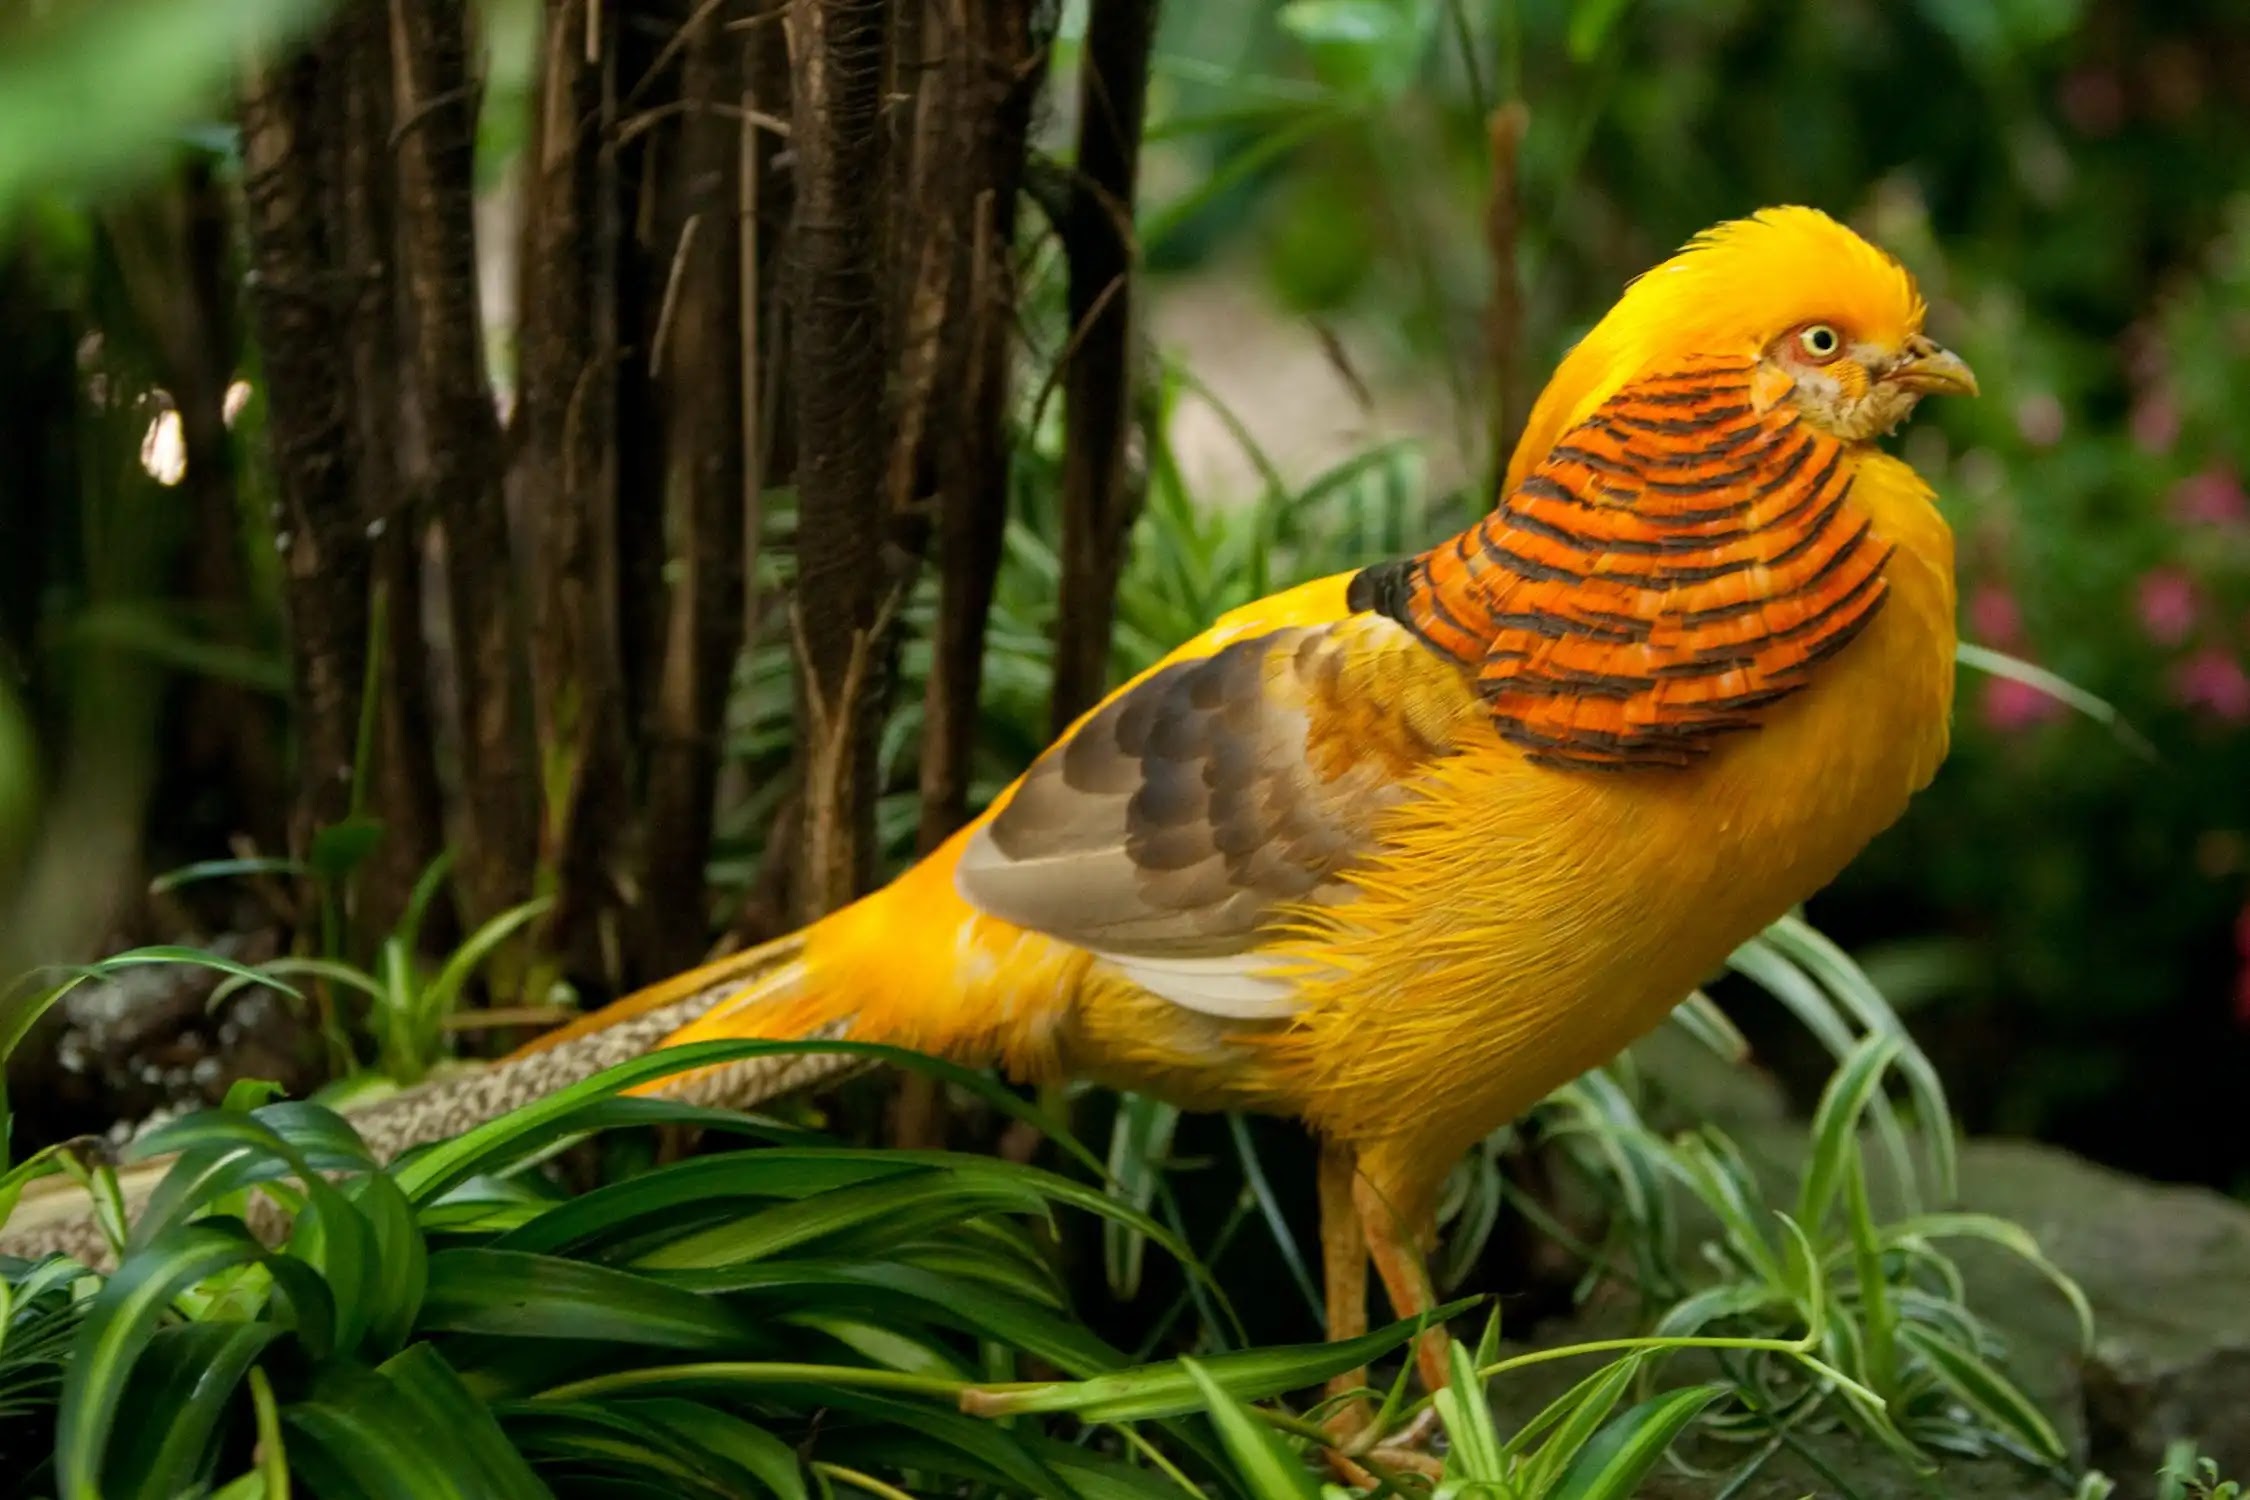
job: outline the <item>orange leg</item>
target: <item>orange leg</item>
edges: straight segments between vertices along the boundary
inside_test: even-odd
[[[1398,1315],[1411,1316],[1435,1306],[1411,1197],[1386,1190],[1359,1152],[1343,1144],[1324,1144],[1318,1182],[1329,1338],[1353,1338],[1367,1331],[1366,1270],[1371,1258]],[[1347,1483],[1368,1487],[1375,1481],[1369,1469],[1401,1469],[1435,1476],[1436,1462],[1414,1448],[1435,1429],[1434,1411],[1369,1451],[1372,1404],[1364,1398],[1340,1406],[1326,1423],[1340,1445],[1328,1455],[1331,1469]],[[1423,1335],[1417,1345],[1418,1368],[1429,1390],[1441,1389],[1446,1377],[1448,1343],[1442,1326]],[[1327,1389],[1331,1398],[1367,1385],[1365,1368],[1332,1377]]]
[[[1368,1253],[1355,1192],[1357,1154],[1348,1145],[1322,1143],[1318,1175],[1320,1221],[1328,1339],[1355,1339],[1368,1329],[1366,1292]],[[1370,1418],[1365,1401],[1339,1408],[1331,1427],[1348,1436]],[[1364,1367],[1333,1376],[1326,1389],[1331,1398],[1367,1385],[1367,1372]]]
[[[1319,1198],[1328,1338],[1332,1340],[1355,1338],[1367,1331],[1367,1271],[1369,1252],[1358,1154],[1348,1146],[1324,1143],[1319,1165]],[[1340,1405],[1325,1422],[1339,1445],[1327,1452],[1328,1465],[1339,1480],[1358,1488],[1374,1489],[1381,1473],[1400,1468],[1436,1479],[1442,1471],[1427,1455],[1390,1445],[1364,1451],[1372,1435],[1366,1431],[1375,1415],[1372,1403],[1364,1397]],[[1366,1387],[1368,1372],[1364,1367],[1333,1376],[1326,1387],[1331,1398]],[[1405,1436],[1410,1444],[1426,1430],[1419,1425]]]
[[[1425,1239],[1426,1212],[1406,1203],[1365,1172],[1353,1180],[1358,1217],[1374,1266],[1397,1316],[1407,1318],[1427,1312],[1438,1304],[1427,1270]],[[1416,1359],[1425,1390],[1433,1393],[1446,1387],[1449,1377],[1450,1339],[1442,1323],[1429,1328],[1416,1339]]]

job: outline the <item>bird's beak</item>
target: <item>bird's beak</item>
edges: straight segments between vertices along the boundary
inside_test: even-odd
[[[1979,392],[1977,378],[1966,361],[1925,336],[1917,334],[1908,339],[1901,356],[1885,377],[1908,390],[1923,394],[1952,394],[1974,396]]]

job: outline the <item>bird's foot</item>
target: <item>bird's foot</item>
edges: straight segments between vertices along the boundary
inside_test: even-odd
[[[1375,1489],[1386,1474],[1416,1475],[1435,1480],[1442,1478],[1443,1461],[1426,1450],[1440,1428],[1434,1407],[1424,1409],[1412,1422],[1394,1432],[1375,1431],[1371,1404],[1359,1400],[1339,1410],[1325,1425],[1337,1441],[1326,1452],[1327,1465],[1338,1480],[1358,1488]]]
[[[1335,1447],[1325,1451],[1325,1459],[1331,1474],[1340,1482],[1358,1489],[1374,1491],[1388,1479],[1413,1474],[1434,1481],[1443,1479],[1442,1460],[1418,1449],[1380,1445],[1362,1453],[1350,1455]]]

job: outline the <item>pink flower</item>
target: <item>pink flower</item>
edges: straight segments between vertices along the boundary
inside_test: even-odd
[[[2183,643],[2194,629],[2200,609],[2200,600],[2193,580],[2176,567],[2159,567],[2142,576],[2137,591],[2137,609],[2144,630],[2151,640],[2161,645],[2175,646]]]
[[[2021,638],[2022,624],[2020,609],[2012,594],[2005,586],[1988,582],[1976,586],[1968,598],[1966,612],[1971,634],[1978,643],[2001,649],[2015,644]]]
[[[2250,675],[2239,660],[2220,649],[2208,648],[2179,663],[2172,674],[2173,695],[2185,706],[2201,710],[2224,723],[2239,724],[2250,720]]]
[[[2160,455],[2170,453],[2179,436],[2181,421],[2179,408],[2168,390],[2156,388],[2136,402],[2130,415],[2130,429],[2134,440],[2144,451]]]
[[[2219,526],[2236,526],[2250,520],[2250,494],[2246,494],[2241,477],[2221,464],[2216,463],[2181,481],[2174,489],[2171,497],[2173,514],[2181,523]]]
[[[1991,677],[1984,682],[1980,704],[1982,715],[1988,726],[2002,733],[2019,733],[2061,716],[2065,711],[2064,705],[2040,690],[2011,678]]]

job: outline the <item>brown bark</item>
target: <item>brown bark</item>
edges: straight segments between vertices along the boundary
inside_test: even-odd
[[[1078,162],[1062,231],[1068,266],[1067,306],[1075,349],[1062,379],[1066,408],[1063,496],[1062,569],[1049,725],[1058,735],[1105,692],[1116,591],[1140,492],[1125,471],[1133,388],[1133,210],[1157,0],[1093,0],[1081,73]]]
[[[838,906],[867,886],[874,868],[878,680],[893,596],[882,568],[886,439],[884,291],[880,262],[887,142],[879,125],[889,14],[884,0],[792,0],[793,89],[792,135],[797,187],[792,239],[792,383],[797,434],[798,523],[796,633],[805,707],[804,865],[796,894],[805,917]]]
[[[1006,437],[1016,300],[1013,247],[1032,106],[1045,75],[1054,16],[1035,0],[934,0],[944,11],[944,112],[925,114],[939,159],[957,163],[945,201],[947,218],[961,226],[952,236],[947,352],[936,389],[947,405],[929,424],[942,434],[937,446],[939,602],[925,693],[918,844],[926,853],[966,821],[988,618],[1002,553],[1008,501],[1009,458]]]
[[[645,795],[643,967],[653,974],[689,967],[708,942],[707,864],[727,693],[741,642],[744,546],[743,315],[740,184],[747,144],[729,110],[742,90],[742,46],[722,28],[729,9],[705,5],[691,14],[682,54],[680,96],[684,103],[671,171],[676,243],[647,369],[665,416],[665,498],[670,517],[666,588],[669,596],[661,668],[649,730]]]
[[[609,125],[614,113],[614,26],[603,22],[589,44],[590,0],[550,0],[526,170],[514,480],[537,542],[537,629],[533,657],[548,798],[542,829],[542,863],[557,876],[557,899],[547,921],[548,941],[575,974],[616,980],[617,841],[630,822],[624,703],[617,640],[617,365],[616,290],[619,190]]]
[[[351,290],[337,270],[333,228],[334,144],[351,29],[339,24],[301,55],[252,77],[241,104],[246,216],[252,270],[251,303],[264,356],[277,500],[275,543],[281,559],[291,650],[298,770],[291,842],[302,851],[315,831],[348,813],[365,646],[370,559],[351,478],[356,452],[336,352],[341,347]]]
[[[363,934],[387,933],[401,917],[416,881],[444,847],[444,801],[438,773],[422,608],[426,509],[407,479],[405,414],[415,405],[415,374],[402,357],[404,316],[396,238],[397,172],[392,140],[395,89],[388,26],[379,15],[366,11],[354,18],[367,43],[353,48],[337,191],[340,268],[353,293],[348,313],[349,407],[354,434],[354,480],[371,556],[370,631],[375,723],[374,764],[360,771],[382,834],[355,884],[354,922]],[[447,913],[437,912],[423,930],[425,939],[439,945],[448,940]]]
[[[657,344],[664,333],[664,301],[678,292],[673,280],[682,227],[676,183],[683,119],[679,46],[683,21],[710,0],[604,0],[603,11],[617,14],[612,36],[617,102],[602,124],[615,163],[618,225],[611,285],[620,348],[613,443],[617,462],[614,540],[608,563],[616,570],[617,656],[624,701],[628,775],[640,777],[662,682],[668,618],[666,416],[651,369]]]
[[[423,433],[421,485],[445,542],[446,594],[454,648],[454,678],[460,725],[464,837],[459,872],[472,914],[487,918],[528,895],[538,842],[538,792],[511,544],[503,496],[498,420],[484,364],[472,209],[477,90],[468,70],[466,0],[391,0],[389,14],[395,89],[400,260],[405,272],[412,362]]]

